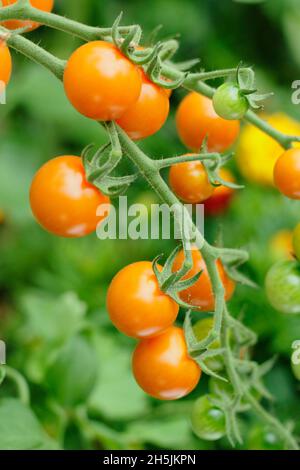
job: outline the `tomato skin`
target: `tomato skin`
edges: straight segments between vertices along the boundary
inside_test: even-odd
[[[299,262],[295,261],[284,260],[278,262],[273,265],[267,274],[266,279],[266,291],[269,302],[277,311],[287,314],[300,314],[300,267]]]
[[[175,321],[179,311],[179,307],[175,301],[161,291],[152,267],[152,263],[147,261],[142,261],[130,264],[117,273],[110,284],[107,295],[107,308],[112,322],[118,330],[131,337],[142,339],[156,336],[171,326]]]
[[[155,398],[162,400],[173,400],[181,398],[189,394],[197,385],[201,376],[201,369],[193,359],[189,357],[183,329],[172,326],[163,333],[154,338],[147,339],[140,342],[137,346],[133,354],[132,362],[133,372],[136,380],[139,385],[146,393]]]
[[[211,197],[204,201],[205,215],[211,216],[215,216],[223,214],[228,208],[233,198],[235,193],[234,189],[228,187],[223,185],[222,185],[215,188]],[[221,178],[226,181],[233,183],[236,182],[231,172],[227,169],[221,168],[219,172]]]
[[[200,203],[211,196],[215,188],[211,184],[204,166],[201,161],[190,161],[176,164],[171,166],[169,174],[169,182],[172,189],[181,200],[187,203]]]
[[[2,22],[3,26],[11,30],[14,30],[19,28],[28,27],[28,31],[32,31],[36,29],[40,26],[40,23],[28,20],[7,20]],[[45,12],[51,12],[54,4],[54,0],[30,0],[31,5],[36,8]],[[2,0],[3,7],[16,3],[17,0]]]
[[[35,175],[32,182],[30,190],[30,202],[32,211],[35,217],[42,227],[53,234],[64,237],[75,238],[84,236],[96,230],[97,225],[105,216],[100,217],[96,215],[97,207],[102,204],[109,204],[109,198],[101,193],[96,187],[86,181],[84,168],[80,157],[74,156],[59,156],[49,161],[42,166]]]
[[[12,66],[11,54],[8,48],[4,42],[0,40],[0,82],[2,81],[6,85],[7,85],[9,81],[11,76]],[[1,88],[0,91],[2,91]]]
[[[293,233],[293,247],[296,255],[299,261],[300,261],[300,222],[295,229]]]
[[[141,75],[138,68],[125,57],[113,44],[103,41],[92,41],[80,47],[72,54],[67,63],[64,74],[64,86],[67,97],[73,106],[82,114],[91,119],[103,121],[115,120],[119,118],[132,106],[136,103],[140,95],[142,83]]]
[[[257,425],[251,430],[247,439],[246,446],[247,450],[285,450],[285,443],[279,439],[273,431],[273,430],[268,427],[260,425]]]
[[[283,151],[281,145],[271,137],[253,125],[249,123],[242,128],[237,148],[237,163],[240,171],[246,180],[265,186],[274,186],[274,180],[273,176],[275,163]],[[272,127],[281,132],[288,135],[300,135],[300,124],[283,113],[277,113],[271,115],[261,114],[260,117],[268,122]],[[294,147],[300,147],[300,143],[296,143]]]
[[[152,135],[159,131],[164,124],[169,114],[169,99],[166,91],[150,81],[144,72],[140,70],[142,81],[142,86],[140,95],[137,101],[131,106],[127,110],[117,121],[117,123],[128,135],[131,139],[136,140],[143,139]]]
[[[275,185],[279,190],[282,193],[286,196],[292,199],[300,200],[300,149],[293,148],[286,151],[280,156],[275,165],[274,170],[274,181]]]
[[[193,267],[183,279],[190,278],[200,271],[203,271],[199,279],[189,288],[180,292],[180,298],[185,302],[193,306],[200,308],[205,311],[213,311],[215,307],[215,301],[211,283],[206,266],[201,254],[197,248],[192,248]],[[225,300],[229,301],[233,294],[235,289],[235,283],[228,277],[220,260],[217,260],[217,266],[225,291]],[[183,250],[181,250],[176,257],[172,268],[174,272],[180,269],[185,259]]]
[[[221,85],[216,91],[213,97],[213,103],[214,109],[218,115],[224,119],[233,120],[242,119],[249,108],[249,104],[247,98],[241,94],[239,87],[234,83],[228,82]]]
[[[209,441],[214,441],[219,439],[223,437],[226,433],[225,416],[223,411],[211,403],[210,399],[215,397],[212,395],[204,395],[196,400],[193,405],[191,417],[192,428],[195,434],[201,439]]]
[[[239,121],[229,121],[223,119],[215,113],[211,100],[195,92],[191,92],[181,102],[177,111],[176,118],[177,129],[182,142],[189,148],[195,151],[200,149],[205,137],[208,137],[207,145],[209,151],[223,152],[232,146],[238,137],[240,126]]]

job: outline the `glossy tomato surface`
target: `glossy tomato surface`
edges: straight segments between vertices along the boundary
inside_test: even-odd
[[[223,152],[232,146],[235,142],[239,134],[240,126],[240,122],[235,120],[231,121],[225,120],[216,114],[211,100],[195,92],[191,92],[181,102],[177,111],[176,117],[176,121],[178,133],[183,143],[189,148],[196,151],[200,149],[205,138],[207,137],[207,145],[209,151]]]
[[[189,288],[180,292],[181,299],[191,305],[199,308],[205,311],[213,311],[215,307],[215,301],[211,283],[206,265],[199,250],[193,247],[192,251],[193,267],[183,279],[187,279],[192,277],[199,272],[203,271],[199,279]],[[217,260],[217,266],[225,291],[225,298],[228,302],[233,295],[235,288],[235,283],[228,277],[220,260]],[[173,265],[173,272],[177,271],[181,268],[185,258],[183,250],[178,253]]]
[[[32,211],[35,217],[42,227],[53,234],[65,237],[81,237],[95,231],[98,223],[108,214],[108,210],[102,215],[97,216],[96,212],[100,205],[105,204],[109,204],[109,198],[101,193],[96,187],[87,182],[83,165],[80,157],[74,156],[60,156],[49,161],[42,166],[35,175],[31,185],[30,194],[30,202]]]
[[[5,27],[12,30],[20,28],[27,27],[28,31],[32,31],[40,26],[40,24],[36,22],[28,20],[7,20],[2,23]],[[45,12],[51,12],[53,8],[54,4],[54,0],[30,0],[31,5],[36,8]],[[4,7],[16,3],[17,0],[2,0],[2,4]]]
[[[11,54],[8,48],[4,42],[0,40],[0,82],[2,81],[6,85],[7,85],[9,81],[11,76],[12,66]],[[0,87],[0,91],[1,93],[1,89]]]
[[[216,91],[213,97],[213,105],[215,110],[218,115],[227,120],[235,120],[242,119],[247,111],[248,111],[249,105],[247,98],[242,94],[238,85],[232,82],[226,82],[219,87]]]
[[[169,182],[172,189],[181,200],[187,203],[200,203],[209,198],[214,193],[214,188],[211,184],[204,166],[200,161],[190,161],[176,164],[171,166],[169,176]]]
[[[280,156],[275,165],[274,170],[274,182],[279,191],[289,198],[294,199],[300,199],[300,149],[293,148],[286,151]]]
[[[176,319],[179,308],[176,302],[160,290],[158,282],[152,268],[152,263],[147,261],[141,261],[129,265],[122,269],[113,279],[108,290],[107,297],[107,308],[112,322],[120,331],[129,336],[140,339],[145,338],[152,337],[160,333],[172,325]]]
[[[132,106],[136,103],[140,95],[142,83],[141,75],[138,68],[132,63],[112,44],[104,41],[94,41],[83,45],[76,50],[68,60],[64,75],[64,86],[66,94],[71,103],[80,113],[91,119],[103,121],[115,120],[119,118]]]
[[[169,114],[169,98],[165,90],[156,85],[148,79],[145,73],[140,69],[142,80],[142,86],[140,95],[137,101],[131,106],[127,110],[117,122],[120,127],[128,134],[131,139],[138,140],[145,138],[154,134],[159,131],[164,124]]]
[[[183,330],[173,326],[168,329],[163,333],[154,338],[143,340],[138,344],[134,352],[132,361],[133,371],[136,381],[145,392],[155,398],[163,400],[173,400],[181,398],[190,393],[197,385],[201,376],[201,369],[193,359],[189,356]]]

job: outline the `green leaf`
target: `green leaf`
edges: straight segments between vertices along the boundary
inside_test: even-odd
[[[58,449],[58,445],[45,433],[37,419],[31,410],[15,399],[5,399],[0,400],[0,450],[36,450],[47,449],[51,450]]]
[[[86,305],[80,301],[77,295],[73,292],[69,292],[65,293],[59,297],[55,297],[38,291],[26,293],[21,300],[21,308],[23,308],[26,318],[26,329],[27,337],[33,340],[42,340],[61,344],[69,338],[80,329],[84,317],[86,312]]]
[[[128,433],[128,437],[139,442],[144,442],[167,449],[190,449],[193,445],[193,440],[189,421],[187,417],[182,416],[182,417],[175,416],[170,418],[162,420],[150,420],[143,422],[135,423],[129,426],[127,431]]]
[[[85,402],[88,398],[96,382],[98,367],[98,363],[93,349],[90,345],[87,340],[79,336],[72,338],[58,353],[56,358],[49,368],[46,374],[46,381],[49,391],[62,406],[73,406]]]
[[[105,416],[105,418],[122,420],[135,418],[149,411],[149,403],[146,395],[139,387],[132,376],[129,350],[123,347],[120,343],[120,339],[117,334],[113,337],[102,331],[95,337],[94,344],[96,354],[100,369],[99,378],[90,398],[89,403],[90,409],[95,412]]]

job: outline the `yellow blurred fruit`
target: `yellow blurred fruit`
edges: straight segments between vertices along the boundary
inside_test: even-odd
[[[283,152],[282,147],[272,138],[251,124],[247,124],[242,130],[237,150],[237,164],[243,176],[249,181],[268,186],[273,186],[273,170],[277,159]],[[276,129],[289,135],[300,135],[300,123],[294,120],[288,116],[282,113],[278,113],[268,116],[260,116]],[[300,147],[300,143],[294,146]]]
[[[0,208],[0,225],[2,225],[3,224],[5,219],[4,213]]]
[[[273,235],[269,242],[270,254],[274,262],[284,259],[293,259],[292,253],[294,252],[292,238],[293,240],[293,232],[289,230],[282,230]]]

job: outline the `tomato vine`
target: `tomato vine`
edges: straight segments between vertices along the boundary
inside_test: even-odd
[[[288,428],[262,406],[252,392],[252,388],[259,390],[266,398],[268,394],[261,383],[261,377],[273,366],[271,362],[259,365],[250,360],[247,356],[241,359],[239,354],[242,347],[248,347],[254,344],[256,340],[255,334],[230,315],[225,300],[225,291],[217,264],[217,260],[222,260],[227,267],[228,274],[236,281],[249,282],[238,270],[239,265],[247,261],[249,255],[244,251],[213,246],[208,243],[194,224],[192,218],[161,176],[161,170],[174,164],[196,160],[202,161],[212,179],[216,179],[216,171],[219,167],[221,158],[217,152],[208,152],[204,145],[199,154],[192,156],[171,157],[161,160],[154,160],[145,154],[128,136],[122,129],[113,122],[102,124],[109,135],[111,151],[105,164],[97,167],[97,158],[95,168],[90,168],[92,182],[102,188],[103,183],[108,192],[112,187],[123,190],[135,179],[130,175],[128,180],[110,176],[111,171],[116,167],[122,155],[127,155],[139,172],[148,182],[163,202],[171,206],[175,205],[181,209],[174,212],[174,219],[183,236],[182,241],[185,257],[183,264],[176,277],[166,269],[161,278],[156,271],[160,285],[166,293],[178,300],[179,287],[183,277],[193,266],[186,247],[187,237],[183,234],[188,234],[204,259],[215,299],[214,320],[211,329],[205,338],[197,340],[194,335],[190,312],[186,313],[185,326],[186,341],[191,355],[195,357],[202,370],[220,380],[226,380],[207,366],[207,358],[222,354],[227,375],[234,392],[231,396],[220,390],[213,405],[221,409],[226,419],[226,434],[232,444],[241,441],[237,415],[245,409],[244,402],[252,408],[266,424],[270,425],[289,449],[298,449],[297,441]],[[91,27],[55,14],[41,11],[31,6],[29,0],[18,0],[17,2],[0,10],[0,21],[15,19],[28,19],[79,37],[84,41],[105,40],[112,42],[135,64],[144,66],[146,72],[154,83],[166,89],[176,88],[180,86],[212,99],[215,90],[205,82],[215,78],[230,77],[238,71],[251,88],[254,77],[252,69],[247,67],[198,73],[188,72],[191,62],[178,66],[171,60],[178,47],[177,41],[173,40],[162,42],[143,50],[137,50],[142,31],[139,25],[120,26],[120,16],[111,28]],[[0,26],[0,37],[12,48],[45,67],[59,79],[63,79],[66,63],[22,36],[23,30],[10,31]],[[276,130],[249,109],[245,114],[244,118],[278,141],[284,149],[289,149],[294,142],[300,142],[300,136],[288,136]],[[237,341],[238,351],[233,348],[231,342],[232,334]],[[210,347],[217,339],[221,347],[214,350]],[[86,165],[91,165],[90,160],[86,157]],[[170,265],[171,256],[165,264]],[[186,225],[183,231],[183,219]],[[189,307],[183,301],[182,306]]]

